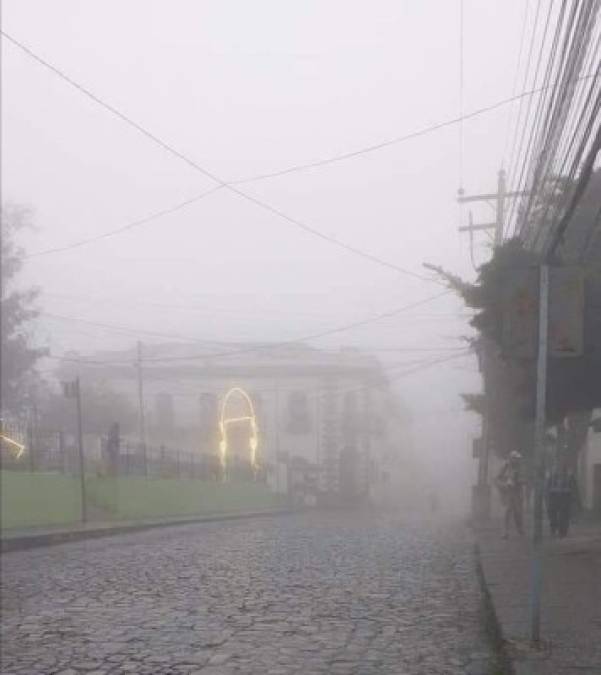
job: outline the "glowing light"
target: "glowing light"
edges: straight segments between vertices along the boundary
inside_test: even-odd
[[[228,444],[227,428],[231,424],[243,422],[248,422],[250,428],[249,449],[251,469],[256,473],[258,466],[257,458],[258,440],[258,428],[257,421],[252,400],[248,394],[242,389],[238,387],[234,387],[227,392],[222,402],[219,424],[220,437],[219,446],[219,451],[220,461],[225,474],[227,468]],[[244,416],[232,417],[226,417],[228,405],[230,398],[235,395],[241,397],[246,403],[248,410],[248,414]]]
[[[0,434],[0,439],[5,442],[12,447],[16,449],[15,458],[18,459],[22,456],[26,446],[12,439],[4,434]]]

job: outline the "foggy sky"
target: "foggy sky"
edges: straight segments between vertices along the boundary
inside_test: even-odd
[[[225,181],[243,178],[370,145],[459,115],[459,0],[251,2],[159,0],[52,0],[3,0],[3,29]],[[66,252],[29,259],[23,280],[41,287],[40,309],[51,313],[148,330],[178,333],[198,339],[283,341],[360,319],[439,293],[441,287],[385,269],[324,242],[222,189],[185,209],[127,233]],[[30,254],[114,229],[196,195],[213,183],[148,141],[3,40],[2,49],[2,198],[32,206],[36,228],[25,240]],[[435,262],[469,279],[474,278],[467,238],[456,233],[461,217],[454,198],[459,184],[458,126],[327,166],[244,185],[242,189],[321,231],[418,274],[424,261]],[[399,381],[398,390],[413,415],[417,443],[441,466],[470,464],[469,438],[478,432],[478,419],[460,412],[459,393],[479,389],[474,357],[456,360]],[[524,0],[465,0],[465,112],[511,97]],[[450,294],[406,314],[312,343],[318,347],[458,347],[462,335],[471,335],[463,305]],[[501,162],[510,106],[465,123],[464,186],[468,192],[491,191]],[[36,336],[54,352],[128,346],[136,336],[41,316]],[[414,361],[425,354],[378,354],[389,361]],[[475,219],[490,220],[493,212],[485,206],[474,208]],[[489,255],[481,238],[475,254],[480,262]]]

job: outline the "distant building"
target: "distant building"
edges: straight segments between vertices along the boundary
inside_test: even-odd
[[[403,445],[402,420],[383,368],[377,359],[355,349],[328,352],[297,344],[278,346],[260,344],[214,345],[199,348],[184,344],[162,344],[144,346],[142,368],[147,443],[155,449],[162,446],[167,453],[177,450],[199,457],[218,459],[230,474],[254,468],[278,492],[293,494],[300,501],[360,499],[385,488]],[[86,380],[103,380],[138,404],[136,356],[133,350],[122,352],[100,352],[78,358],[95,363],[78,367],[84,387]]]

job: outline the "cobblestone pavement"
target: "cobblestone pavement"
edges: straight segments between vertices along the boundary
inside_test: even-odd
[[[431,675],[491,675],[497,672],[485,637],[471,541],[460,525],[433,528],[377,515],[309,514],[184,526],[2,555],[2,673],[74,675],[78,673],[191,673],[221,675],[234,673],[284,675],[292,673]]]

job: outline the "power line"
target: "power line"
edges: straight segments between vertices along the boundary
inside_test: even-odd
[[[509,179],[509,184],[514,186],[515,180],[515,173],[513,168],[514,162],[519,163],[519,156],[515,156],[518,146],[518,142],[520,126],[520,122],[522,118],[522,111],[526,102],[525,99],[521,99],[516,119],[508,165],[510,170]],[[533,51],[535,44],[540,11],[541,7],[541,0],[537,0],[532,29],[530,37],[529,46],[524,73],[522,88],[523,89],[527,86],[530,73],[530,69],[532,61]],[[527,124],[527,115],[524,123]]]
[[[526,113],[515,161],[519,163],[521,157],[523,158],[522,167],[516,189],[520,192],[522,184],[522,180],[538,124],[539,116],[544,107],[543,100],[549,91],[547,86],[543,95],[539,101],[533,120],[530,134],[526,144],[526,134],[532,106],[532,99],[528,100]],[[545,20],[542,37],[534,72],[532,84],[536,85],[549,29],[553,3],[549,3]],[[537,5],[534,28],[528,56],[528,69],[526,73],[527,78],[532,58],[534,43],[534,38],[536,34],[536,24],[538,19],[540,7],[540,0]],[[510,205],[511,212],[508,218],[508,222],[512,219],[514,211],[517,207],[517,200]],[[517,166],[515,172],[510,179],[510,185],[513,185],[517,174]],[[558,35],[560,22],[559,21],[555,32],[554,41],[556,40]],[[565,6],[565,0],[562,6],[562,13]],[[550,95],[553,96],[554,90],[551,90]],[[547,67],[547,73],[551,72]],[[515,140],[517,140],[517,134]]]
[[[434,359],[426,359],[422,362],[409,368],[393,374],[389,376],[386,376],[386,380],[382,382],[367,384],[360,387],[348,389],[340,389],[335,391],[335,395],[351,393],[359,393],[363,391],[390,385],[390,383],[399,380],[437,365],[441,365],[452,360],[470,355],[471,350],[467,349],[463,353],[446,356]],[[322,396],[324,392],[320,392],[317,396]]]
[[[464,126],[463,122],[464,110],[464,0],[459,0],[459,67],[459,116],[460,120],[459,125],[459,164],[458,168],[459,174],[459,189],[463,190],[464,174]]]
[[[171,207],[160,210],[115,229],[107,231],[95,236],[65,245],[27,254],[23,256],[26,259],[37,257],[44,255],[67,251],[73,249],[124,233],[130,230],[176,212],[192,204],[197,202],[220,189],[220,186],[216,186]]]
[[[74,80],[61,70],[48,62],[23,44],[5,32],[0,31],[3,36],[33,59],[54,73],[84,95],[169,153],[200,173],[214,181],[221,188],[225,189],[247,201],[291,224],[307,233],[374,263],[408,276],[433,283],[440,283],[439,281],[422,275],[394,264],[379,257],[335,238],[320,231],[300,220],[289,215],[268,203],[244,192],[234,185],[223,180],[218,176],[172,146],[124,113],[105,101],[88,89]]]
[[[354,386],[335,389],[332,393],[337,397],[351,393],[356,393],[389,386],[393,382],[436,365],[440,365],[453,360],[471,355],[471,350],[463,348],[461,353],[457,354],[447,355],[433,359],[421,359],[411,363],[400,363],[382,368],[383,380],[355,387]],[[189,384],[178,382],[179,391],[174,392],[173,396],[182,397],[197,398],[200,392]],[[277,391],[290,393],[298,390],[298,388],[283,389],[279,387],[252,388],[254,393],[263,394]],[[307,396],[308,401],[321,398],[326,391],[322,389]],[[411,367],[395,372],[404,366]],[[461,412],[465,409],[459,409],[454,412]]]
[[[380,320],[392,317],[404,312],[432,301],[450,293],[450,289],[445,291],[387,312],[382,313],[372,317],[350,323],[331,329],[311,334],[292,340],[283,341],[274,345],[249,347],[222,353],[209,355],[211,358],[231,356],[251,352],[276,349],[287,346],[293,346],[299,342],[306,342],[312,340],[329,336],[364,326]],[[193,355],[191,356],[154,358],[146,359],[148,361],[182,361],[207,358],[207,355]]]
[[[512,95],[516,94],[518,84],[520,65],[521,67],[526,30],[527,26],[530,0],[526,0],[524,4],[524,8],[518,55],[512,89]],[[508,112],[506,135],[502,159],[502,165],[504,169],[505,159],[507,154],[509,142],[511,126],[511,107]]]
[[[524,205],[516,229],[529,247],[537,250],[551,241],[551,251],[557,246],[556,230],[562,231],[568,226],[568,221],[594,163],[599,136],[595,132],[595,125],[599,129],[601,106],[601,92],[598,78],[601,73],[601,67],[597,65],[597,71],[587,91],[577,91],[575,74],[584,71],[598,60],[597,54],[600,42],[598,30],[596,42],[592,37],[597,26],[596,19],[601,3],[597,0],[589,3],[574,3],[564,25],[563,21],[558,22],[555,45],[561,32],[561,45],[552,50],[548,71],[554,69],[554,78],[558,83],[555,95],[549,99],[543,120],[535,128],[536,146],[530,156],[525,158],[530,164],[526,179],[530,187],[530,197]],[[576,176],[580,168],[580,175],[576,183]]]
[[[136,336],[144,335],[154,337],[183,340],[190,343],[197,344],[215,344],[215,341],[203,340],[175,333],[166,333],[141,329],[120,325],[101,322],[73,316],[64,315],[43,311],[38,315],[64,321],[68,321],[82,323],[87,325],[99,327],[118,332]]]
[[[145,306],[163,310],[164,309],[183,311],[197,313],[222,314],[233,315],[237,317],[248,317],[256,319],[259,315],[274,317],[274,310],[266,307],[254,309],[248,312],[248,303],[244,304],[244,309],[219,307],[204,305],[175,304],[168,302],[151,302],[134,296],[104,297],[50,292],[45,290],[43,294],[44,298],[53,298],[78,303],[85,303],[87,307],[93,304],[108,304],[112,306],[118,304],[125,306]],[[307,318],[322,320],[332,318],[332,312],[305,311],[294,309],[289,310],[277,308],[277,318],[284,316]],[[459,311],[451,312],[442,312],[419,314],[413,314],[417,318],[453,318],[472,317],[468,307]]]
[[[275,350],[288,346],[294,346],[300,343],[332,335],[363,326],[383,319],[392,317],[416,307],[430,302],[450,293],[450,289],[437,294],[372,317],[340,326],[324,331],[303,336],[298,338],[270,344],[254,345],[226,351],[182,356],[148,357],[144,358],[144,362],[166,362],[199,360],[208,360],[244,354]],[[46,357],[58,360],[73,361],[79,363],[93,365],[102,365],[130,363],[131,359],[108,360],[103,361],[80,359],[76,357],[60,357],[53,354]]]
[[[555,70],[555,79],[559,84],[549,100],[543,99],[539,102],[538,120],[534,125],[531,137],[536,136],[537,144],[531,153],[525,153],[524,162],[530,162],[529,171],[525,179],[530,185],[530,197],[523,205],[521,220],[524,224],[529,220],[532,209],[542,193],[553,183],[551,190],[548,194],[551,199],[561,181],[570,157],[574,157],[570,150],[574,145],[577,135],[584,133],[586,129],[585,118],[586,106],[582,107],[578,121],[574,122],[579,104],[574,104],[575,92],[575,73],[583,71],[583,57],[589,43],[594,19],[594,3],[573,3],[564,28],[563,19],[567,7],[565,0],[562,6],[545,78],[549,80],[551,71]],[[566,175],[569,180],[573,179],[577,163],[573,163],[572,168]],[[557,161],[563,154],[564,160],[561,167],[557,167]],[[545,219],[548,209],[548,204],[544,209],[541,222]],[[559,37],[563,33],[561,48],[558,47]],[[546,106],[544,118],[540,117],[543,106]],[[535,237],[533,244],[535,247],[540,230]],[[594,90],[595,83],[594,79],[589,94]],[[556,173],[556,178],[552,179],[552,172]],[[584,92],[577,97],[581,100]]]
[[[210,340],[177,333],[168,333],[150,330],[117,324],[102,322],[71,315],[65,315],[52,312],[40,311],[37,315],[60,321],[79,323],[137,337],[145,336],[179,340],[192,344],[213,345],[217,345],[221,343],[217,340]],[[391,348],[386,351],[404,351],[403,349]],[[424,351],[423,349],[417,349],[417,351]],[[426,349],[425,351],[431,351],[430,349]],[[416,351],[412,349],[409,351]]]
[[[293,165],[279,170],[229,182],[224,181],[211,172],[205,169],[146,129],[129,117],[97,96],[85,87],[75,81],[58,68],[51,64],[15,38],[4,31],[0,31],[1,35],[34,60],[54,73],[82,93],[170,153],[219,184],[212,189],[167,209],[156,212],[122,227],[72,244],[36,252],[26,257],[35,257],[72,249],[101,239],[110,237],[174,212],[221,189],[226,189],[312,235],[375,263],[401,273],[409,275],[424,281],[438,283],[438,280],[426,277],[396,265],[323,233],[301,221],[288,215],[267,203],[239,190],[236,186],[306,170],[345,160],[417,138],[490,112],[516,101],[532,96],[544,90],[540,88],[523,92],[466,114],[437,123],[412,132],[352,151],[335,155],[316,161]]]
[[[342,161],[383,149],[387,147],[403,143],[461,123],[494,111],[507,105],[533,96],[544,91],[544,87],[531,89],[474,110],[471,112],[442,121],[403,135],[395,137],[351,151],[334,155],[311,162],[297,164],[271,172],[260,174],[229,182],[228,185],[238,185],[283,176],[289,174],[321,167],[330,164]],[[595,75],[585,75],[580,79],[587,79]]]

